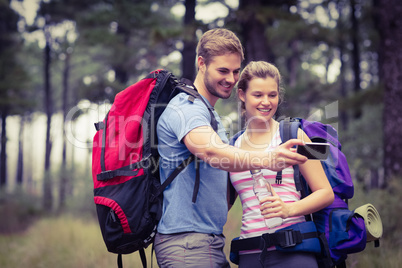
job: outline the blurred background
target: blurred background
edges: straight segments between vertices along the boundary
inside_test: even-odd
[[[400,193],[402,189],[402,2],[397,0],[161,0],[0,0],[0,112],[1,116],[0,179],[0,267],[116,267],[116,255],[107,252],[97,222],[93,200],[91,169],[91,145],[95,130],[93,123],[102,120],[117,93],[158,67],[168,69],[178,77],[195,78],[195,47],[200,36],[211,28],[224,27],[236,32],[245,49],[245,64],[252,60],[265,60],[275,64],[282,73],[286,96],[280,115],[306,118],[332,124],[337,130],[355,182],[355,196],[349,203],[351,210],[365,203],[373,203],[382,217],[384,232],[378,249],[370,242],[364,251],[347,257],[348,267],[398,267],[402,260],[402,217],[399,213],[402,207]],[[240,128],[237,101],[234,93],[230,99],[218,101],[216,108],[221,115],[230,136]],[[239,234],[241,208],[238,202],[230,212],[225,229],[227,240],[225,251],[229,255],[230,240]],[[123,258],[125,267],[141,267],[137,252]],[[150,261],[150,248],[147,253]]]

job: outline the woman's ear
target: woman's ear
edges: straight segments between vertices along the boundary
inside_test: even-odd
[[[242,89],[238,88],[238,95],[239,99],[243,102],[245,102],[245,93]]]

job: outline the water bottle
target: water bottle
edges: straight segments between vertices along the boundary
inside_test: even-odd
[[[264,178],[261,170],[251,170],[251,172],[253,180],[253,190],[259,201],[266,197],[272,195],[272,192],[270,183]],[[274,217],[276,218],[265,219],[265,223],[268,228],[272,228],[281,225],[283,221],[283,219],[279,217]]]

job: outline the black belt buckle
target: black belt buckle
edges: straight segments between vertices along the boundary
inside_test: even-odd
[[[300,243],[299,239],[297,239],[296,233],[297,232],[292,229],[286,229],[279,232],[283,234],[283,240],[281,239],[279,243],[279,244],[282,248],[286,248],[295,246],[298,242]]]

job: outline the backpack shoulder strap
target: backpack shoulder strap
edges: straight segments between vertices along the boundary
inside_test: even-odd
[[[298,135],[298,129],[302,127],[301,123],[299,118],[292,118],[288,117],[280,121],[279,129],[280,131],[280,135],[283,143],[291,139],[297,139]],[[301,192],[301,197],[304,198],[307,194],[306,189],[302,181],[301,176],[299,171],[299,167],[300,166],[297,165],[293,166],[294,170],[294,178],[295,182],[296,190]],[[282,181],[282,171],[278,171],[276,178],[276,182],[278,183]]]
[[[200,178],[199,161],[200,161],[195,155],[190,155],[190,157],[182,162],[173,172],[166,180],[157,193],[157,197],[161,193],[186,166],[193,161],[195,162],[196,177],[193,192],[192,198],[192,202],[195,203],[198,194],[200,182]],[[198,92],[191,81],[183,77],[180,82],[176,86],[179,90],[188,94],[189,96],[189,101],[192,102],[197,98],[202,101],[207,108],[209,112],[211,119],[211,126],[216,133],[218,130],[218,123],[213,112],[213,108],[209,106],[206,102]]]
[[[283,143],[291,139],[297,139],[298,133],[298,129],[301,128],[301,124],[299,119],[287,117],[279,122],[280,126],[279,124],[280,135]]]
[[[197,98],[201,100],[207,108],[210,114],[211,118],[211,126],[214,130],[216,133],[218,129],[218,123],[213,112],[214,109],[208,105],[202,96],[200,95],[191,81],[185,78],[182,78],[178,86],[177,87],[183,92],[187,93],[189,96],[189,101],[194,102],[195,98]]]
[[[240,131],[235,134],[235,135],[231,137],[229,141],[229,145],[234,146],[235,143],[238,138],[243,134],[245,130],[240,130]]]
[[[186,168],[190,163],[197,160],[195,156],[191,154],[188,158],[182,161],[176,168],[168,177],[164,182],[156,191],[153,195],[151,199],[151,201],[155,200],[165,189],[177,176],[180,172]],[[195,183],[195,189],[193,193],[193,202],[194,204],[196,200],[196,196],[198,192],[199,183],[199,179],[197,179]],[[199,172],[199,169],[196,170]]]

